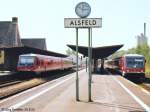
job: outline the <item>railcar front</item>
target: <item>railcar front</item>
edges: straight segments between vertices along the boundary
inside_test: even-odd
[[[37,61],[37,57],[34,55],[21,55],[20,54],[19,59],[17,67],[17,70],[20,71],[36,71],[37,67],[37,63],[36,63]]]
[[[129,77],[133,77],[131,76],[135,77],[144,78],[145,76],[145,59],[143,55],[133,54],[129,54],[127,55],[126,55],[123,57],[124,61],[124,65],[122,66],[123,70],[123,76]]]

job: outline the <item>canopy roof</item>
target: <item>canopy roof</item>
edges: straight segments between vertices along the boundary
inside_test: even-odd
[[[27,46],[22,46],[20,47],[6,47],[0,48],[0,50],[3,50],[11,52],[13,54],[18,54],[18,55],[31,53],[45,55],[59,57],[67,57],[67,55],[55,52],[51,51],[45,50],[40,49]]]
[[[99,47],[95,47],[93,48],[92,46],[92,58],[98,59],[102,59],[107,57],[111,55],[121,48],[122,47],[124,46],[122,45],[113,45],[111,46],[107,46]],[[88,57],[88,47],[84,46],[78,46],[78,49],[79,53],[83,54],[84,56]],[[76,45],[66,45],[69,47],[73,50],[76,51]]]

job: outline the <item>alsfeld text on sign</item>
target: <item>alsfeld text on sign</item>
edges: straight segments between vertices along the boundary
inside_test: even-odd
[[[97,28],[102,27],[102,18],[64,18],[64,24],[65,28],[86,28],[90,27],[93,28]]]

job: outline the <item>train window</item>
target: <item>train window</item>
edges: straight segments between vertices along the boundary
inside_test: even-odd
[[[19,65],[22,66],[32,66],[34,64],[35,58],[30,56],[21,56],[19,61]]]
[[[126,60],[126,66],[129,68],[143,68],[144,66],[144,60],[145,62],[144,58],[133,57],[131,58],[132,57],[127,57]]]

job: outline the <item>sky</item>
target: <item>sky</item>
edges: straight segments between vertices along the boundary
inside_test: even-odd
[[[25,0],[0,0],[1,5],[0,10],[0,21],[11,21],[12,17],[18,17],[19,30],[21,38],[46,38],[46,41],[48,50],[57,52],[62,53],[66,53],[65,51],[68,49],[67,44],[71,44],[76,45],[76,33],[74,28],[64,28],[64,18],[79,18],[75,13],[75,7],[79,2],[83,2],[83,0]],[[135,47],[137,44],[136,36],[143,33],[144,27],[144,21],[147,25],[146,36],[150,38],[150,12],[149,14],[150,9],[149,4],[150,6],[150,0],[85,0],[84,2],[90,3],[91,9],[91,13],[88,18],[102,18],[102,28],[92,28],[93,47],[107,46],[114,45],[124,44],[124,47],[120,50],[126,50],[130,48]],[[88,46],[88,33],[87,29],[79,29],[79,45],[84,46]],[[150,44],[150,40],[148,43]]]

